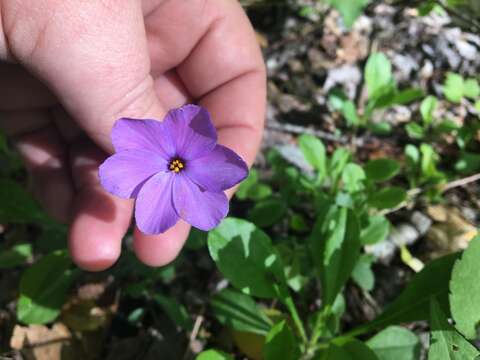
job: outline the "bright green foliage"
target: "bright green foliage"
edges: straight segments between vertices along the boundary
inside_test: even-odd
[[[475,339],[478,335],[478,327],[480,323],[480,283],[479,279],[480,249],[480,236],[472,240],[469,246],[464,252],[461,258],[455,264],[452,273],[450,284],[450,304],[452,316],[455,321],[455,326],[463,335],[469,339]]]
[[[312,166],[318,173],[321,178],[325,178],[327,174],[327,163],[326,150],[324,144],[317,138],[311,135],[306,134],[299,137],[299,144],[300,148],[303,153],[305,158]]]
[[[342,178],[345,188],[348,192],[353,193],[360,191],[364,189],[364,182],[366,179],[366,175],[364,170],[359,165],[352,163],[347,164],[342,173]]]
[[[461,335],[449,323],[437,300],[432,297],[430,309],[430,323],[431,331],[430,348],[428,354],[428,360],[459,360],[476,359],[480,354],[480,352]]]
[[[7,250],[0,251],[0,269],[5,269],[15,267],[23,264],[28,260],[32,258],[32,248],[31,244],[25,243],[20,243]]]
[[[235,194],[238,199],[243,200],[247,199],[248,197],[249,191],[258,181],[258,174],[257,170],[253,169],[251,169],[247,178],[242,182],[238,188],[237,192]]]
[[[397,326],[390,326],[376,335],[367,342],[367,344],[376,354],[379,360],[415,360],[419,359],[420,349],[420,342],[417,336],[409,330],[405,328]]]
[[[347,28],[351,28],[357,18],[361,14],[363,9],[369,4],[371,0],[324,0],[328,3],[333,6],[339,11],[342,16],[344,23]]]
[[[390,223],[387,218],[383,216],[378,215],[376,216],[371,216],[369,219],[368,225],[361,230],[360,239],[361,244],[364,245],[374,244],[385,240],[389,233],[390,229]]]
[[[375,279],[374,274],[371,268],[372,264],[376,259],[371,255],[363,254],[357,261],[352,273],[352,278],[358,286],[367,291],[371,291],[374,287]]]
[[[322,296],[325,306],[332,304],[339,293],[350,276],[355,266],[359,254],[360,248],[358,222],[355,215],[352,211],[336,206],[332,206],[326,214],[320,216],[317,220],[310,238],[310,243],[319,276],[321,280],[323,291]]]
[[[276,360],[280,359],[285,360],[298,360],[300,353],[299,345],[291,329],[285,320],[284,320],[274,325],[266,337],[263,353],[264,352],[264,360]]]
[[[232,218],[227,218],[215,229],[208,234],[208,246],[211,256],[224,276],[237,288],[247,294],[260,297],[271,298],[277,296],[274,279],[281,282],[285,282],[283,266],[280,258],[267,235],[253,224],[244,220]]]
[[[445,97],[449,100],[455,103],[459,103],[464,95],[464,83],[463,78],[459,75],[454,73],[448,72],[446,80],[443,89]]]
[[[415,122],[410,122],[405,126],[405,130],[406,130],[409,137],[413,139],[420,139],[424,138],[425,134],[425,130],[422,126]]]
[[[426,126],[430,125],[433,121],[433,115],[438,105],[438,100],[436,97],[432,96],[427,96],[422,102],[420,106],[420,112],[422,116],[423,121]]]
[[[376,192],[370,196],[369,201],[370,205],[379,209],[385,209],[394,208],[399,205],[406,200],[407,196],[407,192],[403,188],[395,186],[391,186],[393,187],[388,187],[384,188],[377,192]]]
[[[364,74],[368,92],[370,98],[375,98],[381,95],[383,91],[387,88],[391,86],[393,80],[392,73],[392,67],[390,62],[387,58],[383,53],[372,53],[368,59],[365,69],[365,74]]]
[[[43,324],[53,321],[59,314],[65,300],[66,294],[78,271],[71,270],[72,263],[65,252],[58,251],[44,257],[23,273],[20,283],[20,298],[17,305],[17,317],[19,321],[28,324]]]
[[[480,95],[480,86],[477,80],[475,79],[466,79],[464,83],[464,96],[473,100],[476,100]]]
[[[196,360],[235,360],[232,356],[225,353],[221,351],[213,349],[212,349],[201,352],[196,358]]]
[[[385,158],[379,159],[371,160],[367,163],[365,167],[365,171],[369,180],[378,181],[384,181],[388,180],[397,175],[400,170],[400,165],[397,161]]]
[[[350,340],[340,345],[333,343],[329,345],[328,349],[320,353],[315,359],[316,360],[378,360],[379,359],[375,353],[364,343],[358,340],[354,339],[348,339]]]

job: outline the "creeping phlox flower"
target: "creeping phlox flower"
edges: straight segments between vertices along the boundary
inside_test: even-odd
[[[197,105],[187,105],[170,111],[163,121],[122,118],[116,121],[112,131],[112,141],[116,153],[108,158],[99,168],[100,182],[107,191],[122,198],[135,198],[135,217],[138,228],[145,234],[156,234],[164,232],[181,219],[202,230],[213,229],[228,213],[228,200],[224,192],[244,179],[248,174],[247,165],[235,152],[217,143],[217,134],[207,110]]]

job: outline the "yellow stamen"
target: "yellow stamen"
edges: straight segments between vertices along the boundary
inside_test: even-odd
[[[185,168],[185,164],[181,161],[183,160],[175,159],[171,161],[168,167],[171,171],[175,173],[179,173],[181,170]]]

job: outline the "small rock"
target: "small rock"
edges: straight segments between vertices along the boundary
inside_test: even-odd
[[[432,220],[421,212],[419,211],[414,211],[410,218],[411,223],[415,226],[421,236],[425,235],[428,231],[432,224]]]
[[[401,223],[392,230],[387,240],[391,242],[397,246],[397,247],[406,246],[410,245],[416,242],[420,236],[419,232],[413,225],[406,223]]]
[[[378,260],[384,264],[389,265],[393,258],[395,254],[396,248],[395,244],[389,241],[382,241],[382,242],[371,245],[364,246],[366,253],[371,254]]]

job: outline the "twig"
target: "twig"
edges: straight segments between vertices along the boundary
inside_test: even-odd
[[[267,125],[267,129],[292,133],[297,134],[310,134],[320,138],[328,141],[337,142],[343,144],[347,144],[349,140],[345,137],[340,137],[324,131],[312,129],[310,128],[297,125],[289,124],[283,124],[275,122],[269,122]]]
[[[480,180],[480,173],[479,173],[460,179],[454,180],[440,187],[439,189],[442,193],[450,190],[454,188],[461,187]],[[404,201],[395,208],[383,210],[378,214],[382,215],[386,215],[397,211],[401,209],[406,207],[411,201]],[[417,188],[413,188],[407,192],[411,200],[412,200],[425,191],[427,189]]]
[[[183,357],[184,360],[187,359],[190,352],[192,343],[194,342],[201,328],[201,326],[204,320],[204,316],[200,313],[196,318],[192,331],[189,338],[189,342]],[[204,308],[203,310],[202,308],[202,314],[203,312]]]

